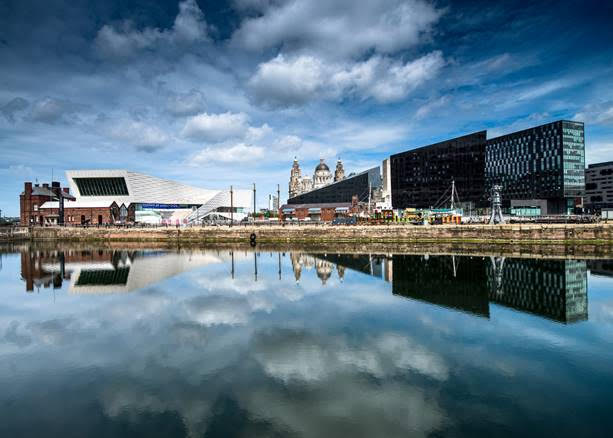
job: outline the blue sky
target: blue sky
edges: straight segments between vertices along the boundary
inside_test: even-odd
[[[0,3],[0,206],[4,215],[18,215],[18,195],[25,180],[45,181],[74,168],[126,168],[209,188],[246,187],[256,181],[262,207],[279,182],[285,197],[292,158],[297,155],[309,175],[321,156],[331,161],[341,156],[349,173],[377,164],[390,154],[484,128],[491,136],[562,118],[586,121],[586,162],[613,160],[613,48],[612,3],[603,1],[480,2],[472,1],[379,0],[315,2],[304,0],[160,1],[10,0]]]

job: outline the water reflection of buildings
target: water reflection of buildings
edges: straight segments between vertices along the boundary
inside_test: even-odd
[[[303,270],[310,270],[314,268],[317,276],[324,286],[332,274],[335,269],[339,278],[342,283],[347,268],[381,278],[387,281],[391,281],[391,261],[384,256],[378,255],[329,254],[318,254],[312,255],[300,253],[291,253],[290,258],[296,282],[300,282]]]
[[[197,253],[189,254],[161,251],[82,251],[78,250],[60,251],[31,251],[21,252],[21,275],[26,284],[26,291],[42,288],[60,289],[65,281],[71,282],[68,289],[70,293],[112,293],[133,291],[151,285],[182,272],[210,264],[223,262],[223,257],[212,253]]]
[[[587,265],[585,261],[502,258],[489,258],[462,256],[374,255],[318,254],[310,257],[316,259],[309,264],[317,266],[318,261],[333,264],[381,278],[392,283],[392,292],[397,295],[466,312],[483,317],[490,317],[490,303],[496,304],[565,323],[570,323],[587,319]],[[292,256],[297,259],[305,259],[309,256]]]
[[[589,270],[592,275],[611,277],[613,277],[613,260],[587,260],[587,266]]]
[[[363,273],[392,283],[393,294],[486,317],[490,317],[490,303],[500,305],[565,323],[569,323],[587,319],[587,265],[586,261],[501,258],[492,257],[349,254],[313,254],[289,253],[295,281],[299,282],[305,272],[313,271],[325,286],[334,275],[342,282],[348,270]],[[214,263],[227,263],[229,276],[235,277],[235,259],[253,259],[253,281],[258,281],[258,252],[223,252],[121,251],[44,251],[30,250],[21,253],[21,273],[28,292],[38,288],[60,288],[65,281],[69,281],[69,293],[103,293],[126,292],[143,288],[183,272]],[[604,261],[601,265],[590,264],[590,269],[604,271],[611,268]],[[282,262],[280,252],[277,256],[279,281],[282,276]]]

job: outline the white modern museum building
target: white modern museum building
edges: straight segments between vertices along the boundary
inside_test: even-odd
[[[77,209],[82,206],[105,208],[115,204],[118,215],[114,223],[128,222],[129,218],[136,223],[177,225],[181,224],[198,223],[209,220],[241,221],[253,207],[253,201],[250,190],[220,190],[195,187],[169,180],[126,170],[71,170],[65,172],[70,191],[77,200],[65,202],[65,209]]]

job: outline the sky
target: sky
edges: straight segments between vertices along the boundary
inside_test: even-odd
[[[519,1],[339,0],[184,0],[180,1],[114,0],[2,0],[0,4],[0,205],[3,215],[19,216],[18,197],[26,180],[48,182],[52,177],[65,183],[65,169],[128,169],[207,188],[248,188],[257,183],[259,207],[267,206],[267,197],[280,183],[282,200],[286,198],[292,158],[298,157],[304,174],[310,175],[321,157],[332,167],[339,156],[344,162],[346,174],[380,164],[388,155],[486,128],[490,137],[563,118],[586,122],[586,163],[613,160],[613,3],[606,1]]]

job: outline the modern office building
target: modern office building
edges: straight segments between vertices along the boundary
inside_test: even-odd
[[[453,179],[462,206],[487,207],[492,185],[500,185],[504,210],[512,214],[528,215],[567,214],[582,206],[582,198],[585,194],[584,157],[584,125],[580,122],[561,120],[486,140],[486,130],[390,156],[392,200],[393,208],[426,208],[443,206],[448,207],[450,203],[449,187]],[[444,200],[446,205],[437,205]]]
[[[486,204],[484,172],[485,162],[486,130],[392,155],[390,159],[392,204],[395,209],[408,208],[425,208],[436,207],[445,200],[445,193],[448,192],[447,208],[451,197],[450,188],[453,180],[461,203],[465,206],[481,207]]]
[[[353,197],[357,196],[358,202],[368,202],[369,198],[375,190],[379,190],[381,186],[380,168],[378,166],[357,174],[347,176],[343,179],[326,185],[320,188],[289,198],[287,202],[289,204],[350,203],[353,201]]]
[[[591,164],[585,171],[585,198],[584,203],[587,210],[595,212],[600,211],[604,208],[613,208],[613,161]]]
[[[502,187],[501,195],[504,209],[510,209],[511,214],[532,215],[559,214],[572,213],[576,207],[581,207],[585,189],[584,168],[584,125],[580,122],[561,120],[494,138],[487,141],[485,164],[486,192],[495,184]]]

